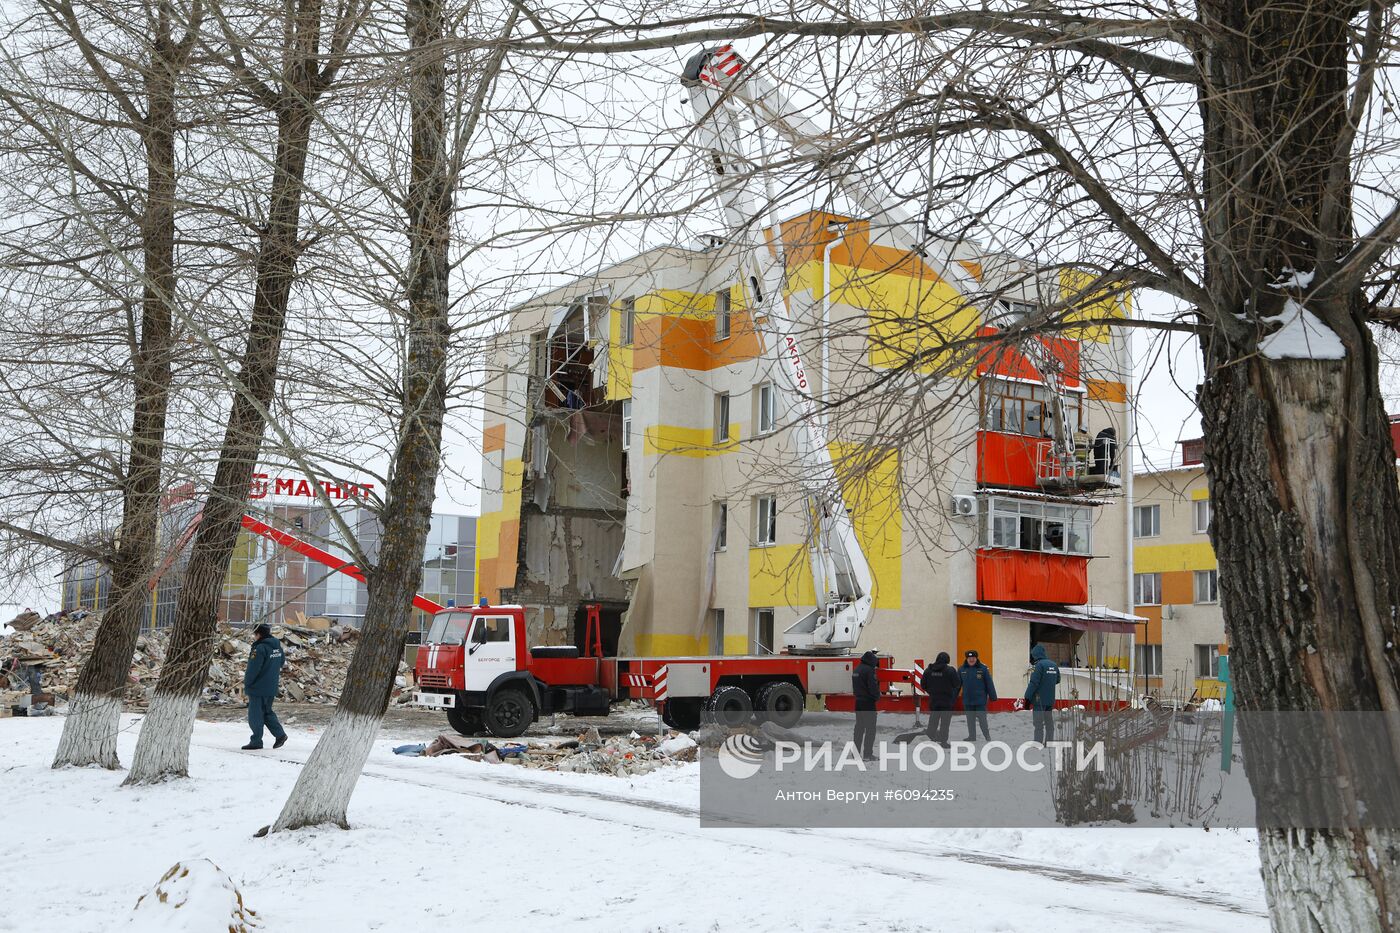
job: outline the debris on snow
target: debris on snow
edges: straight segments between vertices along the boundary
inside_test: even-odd
[[[152,889],[138,900],[126,928],[141,933],[208,933],[212,932],[245,933],[260,928],[255,912],[246,906],[241,892],[228,875],[206,857],[175,864]]]
[[[36,613],[21,614],[14,634],[0,637],[0,667],[10,674],[10,689],[21,689],[26,669],[40,671],[44,691],[62,699],[71,699],[82,664],[90,654],[102,616],[81,610],[73,613],[57,613],[41,620],[28,618]],[[338,701],[359,632],[347,626],[331,625],[323,629],[276,624],[274,634],[282,642],[286,659],[281,675],[281,695],[288,701],[330,705]],[[238,694],[251,645],[250,629],[221,624],[202,699],[205,704],[241,704]],[[169,644],[170,629],[159,629],[140,636],[123,699],[129,708],[145,707],[153,694]],[[407,703],[413,696],[407,686],[409,669],[401,660],[393,695],[398,703]],[[5,688],[4,676],[0,674],[0,690]]]
[[[1279,316],[1262,319],[1267,323],[1279,323],[1279,328],[1264,338],[1259,345],[1260,353],[1271,360],[1300,359],[1331,360],[1344,359],[1346,354],[1340,338],[1318,318],[1292,298],[1288,298]]]
[[[496,764],[502,762],[539,770],[611,775],[625,777],[645,774],[663,767],[696,761],[698,746],[694,739],[683,733],[672,733],[663,740],[634,733],[627,736],[611,736],[604,740],[595,727],[591,726],[575,740],[561,742],[534,740],[496,745],[489,741],[444,733],[427,746],[402,746],[394,749],[395,754],[432,757],[443,755],[456,755],[472,760]]]

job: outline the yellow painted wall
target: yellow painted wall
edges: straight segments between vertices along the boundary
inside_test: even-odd
[[[1177,571],[1187,571],[1216,569],[1218,565],[1209,540],[1184,544],[1138,545],[1134,551],[1134,573],[1165,573]]]

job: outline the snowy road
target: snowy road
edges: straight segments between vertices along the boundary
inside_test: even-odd
[[[10,809],[7,836],[32,843],[29,870],[1,881],[0,929],[108,930],[175,860],[205,856],[230,873],[271,930],[448,930],[498,928],[557,930],[912,930],[957,928],[976,931],[1040,931],[1267,930],[1252,840],[1239,834],[1149,830],[978,831],[701,829],[695,816],[699,768],[686,765],[634,779],[541,772],[448,759],[393,757],[390,737],[378,742],[352,804],[353,831],[319,830],[255,839],[250,834],[272,820],[317,736],[303,730],[275,754],[237,752],[246,732],[236,724],[198,722],[192,761],[196,779],[155,788],[119,790],[120,776],[99,771],[51,772],[46,768],[62,722],[0,720],[0,792],[34,805]],[[127,761],[135,740],[135,717],[126,717],[120,750]]]

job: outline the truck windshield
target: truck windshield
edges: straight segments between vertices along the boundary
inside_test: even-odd
[[[471,614],[467,612],[439,613],[434,619],[427,638],[427,644],[462,644],[471,621]]]

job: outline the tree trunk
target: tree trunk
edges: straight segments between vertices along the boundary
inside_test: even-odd
[[[276,388],[279,355],[299,246],[299,218],[312,118],[311,101],[289,92],[278,111],[278,140],[267,223],[262,231],[255,271],[255,292],[248,336],[214,479],[177,600],[176,622],[151,707],[140,734],[132,767],[124,784],[144,784],[188,775],[188,748],[197,709],[217,639],[216,614],[265,432],[264,414]]]
[[[448,256],[451,207],[451,181],[447,158],[444,61],[438,45],[442,37],[442,0],[407,0],[407,25],[412,54],[409,83],[411,162],[407,202],[409,255],[407,288],[409,337],[403,380],[403,410],[386,498],[379,560],[367,578],[369,594],[364,625],[332,723],[317,744],[272,829],[278,831],[330,823],[348,829],[347,808],[388,704],[411,616],[411,600],[421,582],[423,549],[430,523],[440,461],[440,444],[446,401],[446,356],[450,333],[448,314]]]
[[[1205,131],[1206,278],[1213,304],[1204,349],[1206,378],[1197,395],[1205,434],[1205,462],[1213,509],[1211,528],[1239,705],[1243,711],[1400,711],[1396,608],[1400,603],[1400,493],[1374,342],[1365,322],[1365,296],[1356,285],[1339,286],[1330,277],[1353,242],[1349,185],[1348,20],[1333,3],[1210,0],[1199,7],[1214,44],[1201,63],[1209,84],[1200,101]],[[1400,834],[1390,830],[1286,830],[1260,829],[1263,874],[1275,930],[1315,933],[1394,930],[1400,897]],[[1260,804],[1297,792],[1315,774],[1367,775],[1400,762],[1394,738],[1379,734],[1377,746],[1361,748],[1353,741],[1298,743],[1280,757],[1267,727],[1250,728],[1247,715],[1241,728],[1250,783]],[[1346,353],[1339,359],[1306,357],[1327,354],[1261,352],[1261,343],[1289,301],[1300,303],[1340,340]],[[1352,815],[1368,811],[1364,782],[1339,781],[1335,792]],[[1279,286],[1294,271],[1314,273],[1310,281]]]
[[[154,570],[161,475],[171,377],[172,329],[171,305],[176,285],[174,258],[176,176],[175,167],[175,81],[188,53],[189,39],[178,45],[172,39],[167,7],[163,7],[146,77],[148,111],[142,129],[148,177],[141,229],[144,276],[140,341],[134,352],[134,407],[127,468],[123,485],[123,516],[109,568],[112,581],[108,605],[96,634],[92,651],[81,671],[52,767],[97,765],[111,770],[121,766],[116,751],[116,736],[122,699],[142,621],[150,616],[149,579]]]

